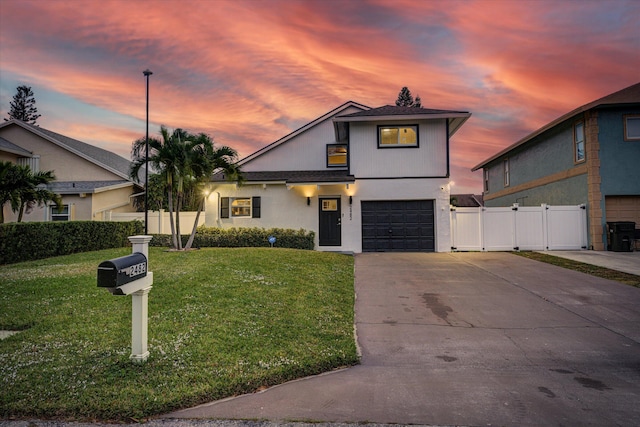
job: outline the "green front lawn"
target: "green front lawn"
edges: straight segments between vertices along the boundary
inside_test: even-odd
[[[130,362],[131,342],[131,296],[114,296],[96,285],[97,266],[102,261],[131,253],[129,249],[111,249],[0,267],[0,330],[23,330],[17,334],[0,341],[0,414],[4,417],[55,417],[84,420],[135,420],[257,389],[359,362],[353,332],[354,301],[352,257],[338,254],[271,248],[205,249],[187,252],[167,252],[160,248],[150,248],[150,270],[154,272],[154,284],[149,296],[149,360],[140,366]]]

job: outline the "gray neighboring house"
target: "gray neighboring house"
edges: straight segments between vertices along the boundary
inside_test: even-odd
[[[533,206],[545,203],[551,205],[587,205],[589,248],[603,251],[609,242],[609,222],[630,221],[640,228],[640,82],[626,88],[579,107],[549,123],[527,136],[475,166],[472,171],[483,169],[484,200],[487,207],[519,205]]]
[[[52,170],[57,178],[48,188],[62,196],[63,208],[59,209],[55,206],[38,207],[23,217],[23,221],[90,220],[102,220],[111,212],[135,212],[132,196],[145,190],[129,178],[130,161],[114,153],[45,129],[16,120],[11,120],[0,124],[0,160],[30,166],[33,171],[43,171]],[[11,210],[9,205],[3,206],[6,223],[15,221],[17,217]]]

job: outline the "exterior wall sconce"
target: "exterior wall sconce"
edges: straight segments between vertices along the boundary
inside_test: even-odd
[[[352,201],[352,196],[349,196],[349,204],[352,205],[353,199]]]
[[[309,197],[307,197],[307,206],[310,206],[311,202],[311,198]]]

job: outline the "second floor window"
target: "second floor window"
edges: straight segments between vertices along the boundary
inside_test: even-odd
[[[584,127],[584,122],[579,122],[574,125],[574,136],[575,158],[575,162],[581,162],[585,160],[585,150]]]
[[[624,137],[625,141],[640,141],[640,115],[624,115]]]
[[[509,159],[505,159],[503,162],[504,178],[504,186],[506,187],[510,185],[510,164]]]
[[[484,169],[484,191],[487,192],[489,191],[489,171],[488,169]]]
[[[418,147],[418,125],[403,125],[401,126],[378,126],[378,148],[404,147]]]
[[[327,167],[342,167],[347,166],[347,144],[327,144]]]

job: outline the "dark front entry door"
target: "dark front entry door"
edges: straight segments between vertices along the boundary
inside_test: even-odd
[[[341,246],[341,211],[340,198],[324,198],[320,199],[319,208],[319,246]]]

